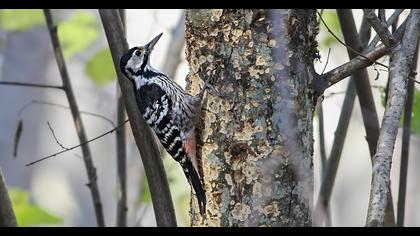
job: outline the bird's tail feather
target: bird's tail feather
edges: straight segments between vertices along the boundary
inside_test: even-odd
[[[190,161],[188,159],[186,162],[182,164],[182,167],[186,176],[193,188],[197,197],[198,203],[200,209],[200,213],[203,217],[206,211],[206,195],[201,181],[199,176],[197,172]]]

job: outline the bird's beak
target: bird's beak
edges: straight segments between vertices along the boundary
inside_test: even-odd
[[[152,51],[154,47],[154,46],[158,41],[162,35],[164,33],[161,33],[154,38],[147,44],[145,46],[146,49],[150,51]]]

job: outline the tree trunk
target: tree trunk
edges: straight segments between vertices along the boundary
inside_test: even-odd
[[[311,84],[314,73],[313,61],[318,55],[315,37],[318,31],[315,10],[189,10],[186,13],[186,52],[190,70],[187,87],[191,94],[197,94],[207,78],[212,77],[214,88],[225,95],[216,97],[210,90],[204,98],[199,129],[198,153],[201,158],[201,169],[207,196],[207,211],[204,219],[200,216],[195,196],[192,201],[191,222],[193,226],[311,226],[312,222],[313,168],[312,156],[313,152],[312,118],[314,106]]]

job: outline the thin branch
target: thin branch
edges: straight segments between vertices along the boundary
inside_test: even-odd
[[[359,56],[340,66],[320,76],[323,80],[327,81],[328,87],[329,87],[342,80],[350,75],[355,71],[364,68],[373,64],[372,61],[374,61],[385,55],[387,52],[385,45],[382,44],[365,53],[363,57]],[[402,38],[403,33],[405,29],[405,24],[403,23],[397,30],[394,35],[394,39],[399,40]],[[371,60],[365,60],[366,57]]]
[[[36,100],[32,100],[32,101],[26,104],[19,110],[18,115],[20,118],[24,111],[32,105],[35,104],[47,105],[54,106],[66,109],[71,109],[69,108],[71,107],[60,104],[46,101]],[[116,127],[115,123],[113,121],[106,117],[100,114],[86,111],[80,111],[80,114],[85,115],[87,115],[99,118],[104,120],[111,124],[112,127]]]
[[[9,197],[8,191],[1,167],[0,168],[0,227],[16,227],[17,223],[15,215],[13,209],[12,204]]]
[[[406,198],[406,192],[408,169],[409,154],[410,144],[410,129],[412,114],[413,105],[414,89],[414,84],[413,80],[409,80],[407,87],[407,96],[405,105],[404,110],[403,131],[402,135],[401,154],[399,185],[397,209],[397,227],[403,227],[404,225],[405,204]],[[413,72],[416,70],[417,64],[418,59],[419,45],[417,45],[416,53],[415,53],[411,69]],[[415,72],[410,75],[414,77]]]
[[[119,68],[119,62],[122,55],[128,51],[128,45],[124,36],[123,27],[119,19],[117,10],[107,9],[100,9],[99,12],[105,32],[110,48],[122,93],[133,133],[137,146],[140,152],[145,171],[150,189],[151,195],[156,221],[158,226],[176,226],[176,220],[173,206],[169,188],[162,160],[159,156],[158,148],[153,135],[149,127],[141,115],[137,106],[132,84],[124,77]]]
[[[377,147],[378,140],[380,127],[372,92],[368,74],[366,68],[354,71],[353,75],[359,102],[361,109],[366,134],[366,138],[369,148],[371,159],[374,155]],[[345,42],[352,47],[363,49],[363,46],[357,33],[356,27],[353,15],[351,9],[337,9],[340,24],[342,28]],[[395,226],[394,211],[391,203],[387,207],[388,214],[391,218],[387,219],[386,226]],[[357,56],[349,50],[348,53],[351,59]],[[392,195],[388,197],[392,200]]]
[[[120,193],[117,198],[116,223],[116,227],[127,227],[127,209],[128,211],[127,202],[127,169],[126,165],[127,160],[126,149],[126,129],[122,128],[117,130],[116,135],[116,145],[117,171]],[[120,88],[117,84],[116,88],[117,90],[117,122],[120,123],[126,120],[125,110],[124,103]],[[123,9],[119,9],[119,16],[122,23],[124,27],[124,32],[126,32],[126,11]]]
[[[62,90],[65,88],[62,86],[46,85],[30,83],[18,82],[0,81],[0,85],[18,86],[32,87],[37,88],[47,88],[58,89]]]
[[[60,151],[55,153],[39,159],[30,163],[26,164],[26,166],[30,166],[37,163],[45,160],[56,156],[69,151],[76,149],[76,148],[85,146],[89,143],[94,141],[111,133],[117,130],[122,127],[124,127],[122,126],[130,120],[127,120],[125,121],[114,128],[91,139],[79,144],[73,146],[65,149],[66,150]]]
[[[373,28],[377,33],[381,40],[385,45],[388,49],[390,49],[394,46],[396,41],[394,39],[391,33],[388,29],[388,28],[384,26],[379,18],[375,14],[373,9],[363,9],[364,13],[365,16]]]
[[[372,175],[372,180],[366,226],[384,226],[385,210],[388,203],[388,194],[390,191],[390,177],[391,161],[396,138],[398,131],[399,122],[403,107],[405,103],[407,77],[409,77],[416,45],[417,46],[420,27],[420,10],[414,8],[410,13],[409,18],[401,44],[391,50],[393,57],[390,72],[390,86],[389,97],[382,122],[377,149],[374,159]]]
[[[58,145],[63,149],[65,150],[69,150],[69,148],[67,148],[62,144],[59,142],[56,136],[54,131],[49,122],[48,120],[47,123],[47,124],[53,136],[53,137]]]
[[[324,73],[329,61],[330,53],[331,52],[331,48],[329,48],[327,56],[327,59],[323,69],[321,73],[321,75]]]
[[[72,91],[70,79],[68,74],[61,46],[58,37],[57,31],[57,27],[58,26],[54,25],[51,13],[49,9],[44,9],[44,13],[50,36],[53,48],[54,53],[65,91],[69,103],[75,126],[80,142],[80,143],[84,143],[87,141],[87,137],[73,91]],[[105,224],[102,206],[100,195],[96,179],[97,178],[94,164],[92,159],[90,150],[88,145],[82,145],[82,151],[87,172],[87,174],[90,185],[88,186],[91,192],[97,223],[101,227],[105,226]]]

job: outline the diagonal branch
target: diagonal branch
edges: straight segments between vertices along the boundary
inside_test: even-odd
[[[391,161],[398,129],[400,118],[405,101],[406,92],[406,85],[410,72],[416,45],[417,46],[420,27],[420,10],[414,8],[410,13],[405,32],[401,44],[391,50],[393,60],[390,69],[390,80],[389,98],[386,106],[379,137],[376,153],[373,160],[372,180],[366,226],[384,226],[385,210],[388,203],[388,194],[390,191],[390,177]]]
[[[99,12],[105,32],[110,48],[122,93],[133,133],[137,146],[140,152],[150,189],[156,220],[158,226],[176,226],[176,220],[173,206],[169,188],[162,160],[159,156],[158,148],[150,129],[138,109],[132,85],[124,76],[119,69],[119,61],[121,57],[128,49],[128,45],[124,36],[123,27],[119,19],[117,10],[107,9],[100,9]]]
[[[379,134],[379,122],[376,110],[368,75],[367,70],[364,68],[353,72],[354,80],[355,83],[363,118],[363,120],[366,132],[366,138],[368,143],[371,156],[375,153],[377,141]],[[340,24],[342,28],[344,37],[346,43],[352,47],[360,49],[363,49],[363,47],[358,36],[353,16],[352,11],[348,9],[337,9]],[[356,58],[357,55],[350,50],[348,52],[350,59]]]
[[[5,181],[1,167],[0,168],[0,227],[16,227],[17,223],[16,219],[10,199],[8,194],[8,190]]]
[[[60,43],[58,38],[57,31],[57,27],[58,26],[54,25],[50,10],[48,9],[44,9],[44,13],[52,43],[54,53],[58,67],[62,80],[64,89],[70,106],[73,119],[78,136],[81,143],[85,143],[87,141],[87,137],[76,101],[71,85],[70,79],[68,74]],[[94,205],[95,213],[98,226],[102,227],[105,226],[101,200],[97,183],[96,179],[97,179],[95,168],[91,155],[91,153],[88,145],[82,145],[82,151],[84,160],[90,185],[89,187]]]
[[[388,28],[384,26],[379,18],[375,14],[373,9],[363,9],[366,18],[369,22],[374,30],[376,31],[382,41],[388,49],[390,49],[395,45],[395,41],[391,33],[388,29]]]
[[[403,131],[402,135],[401,156],[400,170],[399,185],[398,199],[397,208],[397,227],[404,227],[405,202],[406,198],[406,191],[408,170],[408,166],[410,143],[410,129],[412,114],[413,105],[414,89],[414,81],[409,79],[407,87],[407,97],[404,109]],[[419,49],[419,45],[417,43],[416,55],[415,53],[414,57],[411,70],[414,72],[416,70],[418,58]],[[416,73],[411,73],[412,78],[414,79]]]
[[[322,75],[321,74],[321,79],[327,82],[327,86],[329,87],[342,80],[350,75],[355,71],[369,66],[373,64],[372,62],[387,54],[386,46],[382,44],[363,54],[364,57],[358,56],[346,63]],[[405,29],[405,24],[403,23],[397,30],[394,35],[394,39],[397,40],[401,39]],[[371,60],[365,60],[366,57]]]

